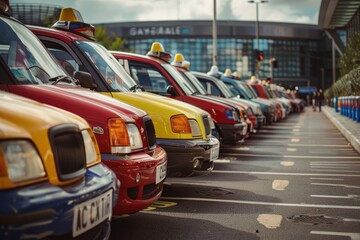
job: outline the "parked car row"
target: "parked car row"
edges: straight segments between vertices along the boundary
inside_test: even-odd
[[[110,222],[112,215],[135,213],[149,206],[160,198],[166,177],[187,177],[211,173],[222,145],[241,143],[263,125],[285,116],[275,115],[275,100],[259,100],[248,83],[226,75],[216,79],[208,74],[196,73],[189,70],[182,55],[176,56],[173,62],[160,43],[154,43],[147,56],[120,52],[109,52],[93,39],[95,29],[92,25],[84,23],[79,12],[69,8],[63,9],[59,19],[52,28],[25,26],[7,13],[8,1],[0,0],[0,73],[0,128],[0,191],[2,207],[0,211],[0,239],[43,238],[58,238],[107,239],[110,234]],[[230,79],[243,86],[237,95],[222,79]],[[269,88],[273,98],[288,98],[284,91]],[[221,87],[222,94],[216,95],[214,86],[204,80],[209,78]],[[289,114],[293,108],[289,104],[287,109],[280,114]],[[277,99],[277,104],[284,107],[285,101]],[[240,94],[248,94],[246,99]]]

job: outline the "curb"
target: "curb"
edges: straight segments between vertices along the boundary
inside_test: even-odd
[[[334,111],[334,109],[327,106],[323,106],[323,112],[327,117],[343,135],[350,143],[357,152],[360,153],[360,138],[356,137],[350,130],[344,125],[344,123],[355,124],[360,128],[360,124],[358,123],[353,122],[351,119],[347,119],[347,118],[339,114],[339,113],[334,112],[334,114],[331,114],[330,111]],[[338,116],[334,115],[338,114]]]

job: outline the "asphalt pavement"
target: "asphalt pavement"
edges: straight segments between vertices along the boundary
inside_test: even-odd
[[[328,118],[344,136],[358,153],[360,153],[360,123],[357,122],[347,117],[342,115],[338,112],[336,112],[334,108],[327,106],[322,106],[322,111]]]

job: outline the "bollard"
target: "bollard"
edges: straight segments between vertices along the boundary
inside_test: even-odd
[[[360,120],[360,96],[356,96],[355,101],[355,114],[356,118],[355,116],[356,122],[358,122],[359,124]]]
[[[337,107],[339,107],[338,100],[339,102],[338,96],[335,96],[334,99],[334,108],[335,112],[339,112],[339,108]]]
[[[356,118],[356,96],[353,96],[351,97],[352,101],[351,99],[352,103],[352,108],[351,112],[352,110],[351,116],[353,121],[354,120],[355,122]]]
[[[343,101],[343,97],[338,98],[341,100],[339,100],[340,104],[340,114],[343,115],[344,115],[344,110]]]

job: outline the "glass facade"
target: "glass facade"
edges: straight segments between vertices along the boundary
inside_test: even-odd
[[[261,62],[259,75],[262,79],[267,78],[279,79],[293,81],[297,79],[308,79],[313,78],[316,73],[314,69],[319,65],[316,56],[319,56],[319,41],[315,40],[283,39],[259,39],[259,48],[263,53],[265,59]],[[186,60],[190,61],[190,69],[196,71],[205,72],[209,71],[213,63],[213,43],[212,38],[189,38],[183,37],[181,38],[162,38],[126,39],[127,48],[136,53],[141,54],[146,54],[150,49],[152,43],[157,41],[162,43],[166,51],[170,52],[173,56],[177,53],[182,53]],[[226,68],[230,68],[233,72],[237,71],[244,80],[255,74],[255,60],[256,39],[217,38],[217,56],[219,70],[224,72]],[[273,69],[269,59],[274,57],[277,61],[277,67]],[[298,85],[307,86],[307,81],[300,81]]]

